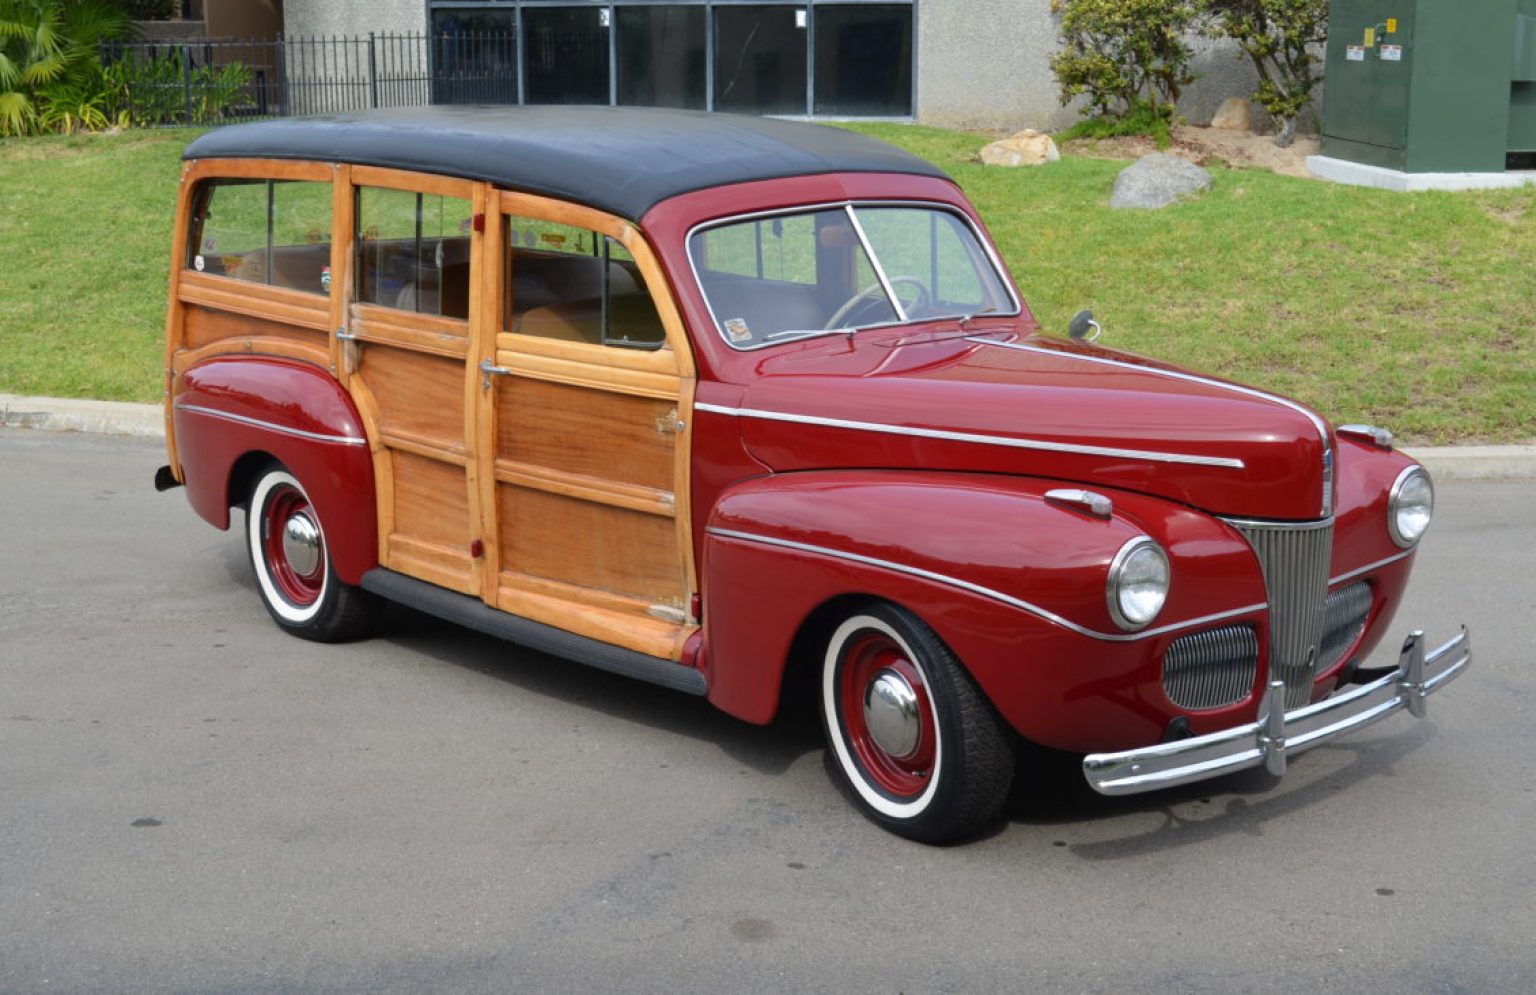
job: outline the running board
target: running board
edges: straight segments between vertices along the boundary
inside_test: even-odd
[[[652,657],[488,607],[481,601],[378,566],[361,577],[361,586],[372,593],[443,619],[532,649],[607,671],[698,696],[707,694],[707,682],[702,672],[667,659]]]

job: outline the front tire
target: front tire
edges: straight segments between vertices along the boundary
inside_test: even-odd
[[[1007,728],[949,650],[927,626],[910,611],[879,602],[853,612],[833,628],[823,656],[821,690],[822,716],[832,762],[858,806],[875,822],[904,837],[925,842],[940,842],[974,834],[996,820],[1013,780],[1014,756]]]
[[[377,600],[365,590],[343,583],[335,574],[318,515],[301,483],[282,464],[274,462],[261,469],[250,492],[246,518],[246,544],[257,586],[268,612],[281,628],[301,638],[324,642],[344,641],[366,635],[375,625],[378,609]]]

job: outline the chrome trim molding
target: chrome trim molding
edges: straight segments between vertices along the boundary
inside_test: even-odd
[[[1045,500],[1050,503],[1072,506],[1094,517],[1107,519],[1113,516],[1113,502],[1106,496],[1093,491],[1071,488],[1060,488],[1047,491],[1044,496]]]
[[[1390,430],[1375,426],[1363,424],[1348,424],[1335,427],[1335,433],[1363,439],[1382,449],[1390,450],[1394,448],[1395,436]]]
[[[904,308],[899,299],[879,257],[875,252],[864,228],[851,204],[844,206],[844,211],[854,230],[862,248],[875,272],[878,281],[888,298],[900,324],[908,323],[909,319]]]
[[[1416,549],[1409,549],[1402,552],[1356,569],[1330,578],[1328,583],[1330,587],[1337,585],[1413,555]]]
[[[1426,713],[1428,695],[1441,689],[1470,665],[1472,654],[1469,630],[1464,625],[1460,633],[1426,655],[1422,632],[1416,630],[1405,640],[1396,670],[1376,681],[1344,692],[1323,701],[1286,712],[1283,705],[1284,684],[1272,681],[1265,693],[1255,721],[1215,733],[1134,750],[1087,755],[1082,765],[1088,783],[1103,795],[1127,795],[1187,784],[1262,765],[1274,776],[1284,775],[1291,756],[1372,724],[1402,709],[1419,718]]]
[[[175,410],[201,414],[308,440],[347,445],[367,445],[367,440],[359,437],[322,434],[292,428],[250,417],[217,410],[196,405],[177,402],[173,405]]]
[[[1261,611],[1267,606],[1263,603],[1246,606],[1134,633],[1106,633],[1082,626],[1039,606],[996,590],[945,575],[904,564],[815,545],[711,526],[705,530],[710,535],[773,546],[820,555],[876,567],[939,583],[986,597],[1030,614],[1084,636],[1108,642],[1130,642]]]
[[[1065,358],[1137,371],[1221,389],[1257,399],[1269,401],[1290,408],[1308,419],[1317,432],[1330,462],[1325,471],[1330,476],[1325,482],[1321,505],[1321,514],[1326,517],[1332,513],[1331,453],[1333,448],[1326,423],[1318,415],[1299,403],[1279,395],[1186,372],[1161,369],[1123,361],[1009,342],[999,342],[972,335],[966,341],[1060,358]]]
[[[1050,451],[1162,462],[1243,469],[1245,465],[1241,459],[1192,455],[1011,438],[935,429],[918,428],[744,408],[733,408],[696,401],[693,409],[724,415],[865,431],[896,435],[964,442],[1040,451]]]

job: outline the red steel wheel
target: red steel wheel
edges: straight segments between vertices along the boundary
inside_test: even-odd
[[[367,592],[339,581],[332,568],[320,517],[302,484],[281,464],[271,463],[258,474],[247,505],[247,547],[261,597],[273,619],[284,629],[298,636],[319,641],[334,641],[358,637],[371,628],[377,615],[377,601]]]
[[[850,614],[835,626],[827,642],[822,669],[822,712],[832,760],[861,809],[874,821],[907,838],[935,842],[973,834],[997,817],[1012,781],[1013,751],[1005,726],[939,637],[913,614],[893,605],[877,603]]]

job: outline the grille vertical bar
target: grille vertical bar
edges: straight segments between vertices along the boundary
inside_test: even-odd
[[[1270,635],[1270,675],[1285,681],[1287,709],[1308,704],[1317,667],[1332,546],[1333,520],[1300,523],[1228,520],[1253,547],[1262,567],[1269,605]]]
[[[1372,602],[1372,592],[1369,582],[1358,582],[1328,595],[1325,605],[1325,622],[1319,652],[1318,672],[1322,673],[1339,663],[1345,653],[1359,637],[1364,627]]]
[[[1247,626],[1231,626],[1193,633],[1180,638],[1170,645],[1164,657],[1163,674],[1164,688],[1171,702],[1181,707],[1194,710],[1218,708],[1241,701],[1253,691],[1257,674],[1258,645],[1254,630]]]

